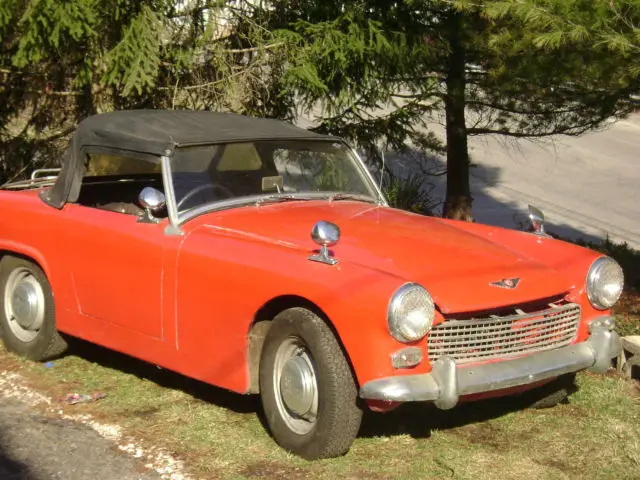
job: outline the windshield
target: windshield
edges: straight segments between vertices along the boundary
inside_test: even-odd
[[[318,198],[329,197],[338,193],[356,195],[374,202],[377,197],[376,190],[349,148],[341,143],[321,141],[255,141],[186,148],[177,150],[172,159],[172,177],[178,213],[223,200],[236,199],[253,200],[257,195],[272,200],[298,198]]]

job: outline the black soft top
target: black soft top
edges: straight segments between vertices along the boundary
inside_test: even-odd
[[[326,137],[278,120],[243,116],[238,114],[203,111],[169,110],[129,110],[100,114],[89,117],[80,123],[74,135],[81,146],[115,147],[150,154],[161,155],[178,147],[234,142],[275,139],[326,139]]]
[[[107,150],[111,149],[124,150],[140,156],[153,158],[162,155],[171,155],[176,148],[203,145],[260,140],[336,140],[336,138],[315,133],[278,120],[244,116],[236,114],[204,111],[170,110],[128,110],[99,114],[88,117],[79,124],[73,136],[59,175],[53,187],[42,192],[41,198],[50,205],[60,208],[67,202],[77,200],[82,179],[84,164],[84,157],[87,150]]]

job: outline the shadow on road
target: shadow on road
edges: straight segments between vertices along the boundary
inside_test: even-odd
[[[17,460],[9,453],[8,454],[9,448],[1,430],[0,433],[0,479],[5,480],[39,480],[37,476],[33,474],[28,466]]]
[[[544,211],[547,198],[529,198],[523,194],[516,193],[521,199],[520,205],[505,198],[496,199],[498,187],[508,186],[510,179],[504,178],[500,168],[473,162],[470,170],[471,180],[471,192],[473,199],[474,218],[479,223],[520,230],[527,228],[529,224],[526,208],[527,202],[539,207]],[[426,181],[424,187],[438,201],[440,206],[434,213],[438,216],[442,214],[442,207],[446,190],[446,159],[437,155],[427,155],[415,150],[408,150],[401,153],[391,151],[385,154],[386,165],[397,177],[406,178],[412,175],[424,175]],[[578,239],[599,243],[604,239],[565,223],[550,219],[548,215],[545,226],[548,232],[565,238]],[[371,168],[375,180],[380,178],[379,173]],[[571,218],[572,212],[565,212],[566,218]],[[555,206],[555,209],[562,210],[562,206]]]

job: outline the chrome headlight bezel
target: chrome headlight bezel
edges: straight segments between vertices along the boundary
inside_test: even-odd
[[[592,306],[599,310],[605,310],[614,306],[620,298],[624,284],[624,274],[621,267],[613,258],[606,256],[601,256],[592,263],[588,271],[586,278],[586,288],[587,296]],[[618,290],[614,301],[606,300],[603,294],[604,284],[602,284],[603,274],[607,269],[613,269],[613,275],[619,275],[620,280],[617,285],[614,285]]]
[[[430,293],[423,287],[416,283],[406,283],[394,292],[389,302],[387,317],[388,328],[391,336],[400,342],[405,343],[412,343],[420,340],[425,337],[432,327],[435,316],[435,305]],[[418,295],[425,304],[425,308],[420,312],[419,309],[411,310],[417,314],[411,318],[407,315],[402,315],[401,310],[413,295]],[[421,313],[424,318],[419,318]],[[413,330],[414,333],[408,333]]]

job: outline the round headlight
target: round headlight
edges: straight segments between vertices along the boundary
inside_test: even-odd
[[[407,283],[398,289],[392,297],[389,305],[388,316],[388,327],[392,336],[399,341],[405,343],[416,341],[421,339],[427,334],[431,327],[434,319],[435,309],[434,303],[428,291],[418,284],[412,283]]]
[[[617,302],[621,295],[624,283],[624,277],[622,269],[616,261],[609,257],[601,257],[596,260],[592,264],[587,275],[586,287],[589,300],[595,308],[604,310],[610,308]]]

